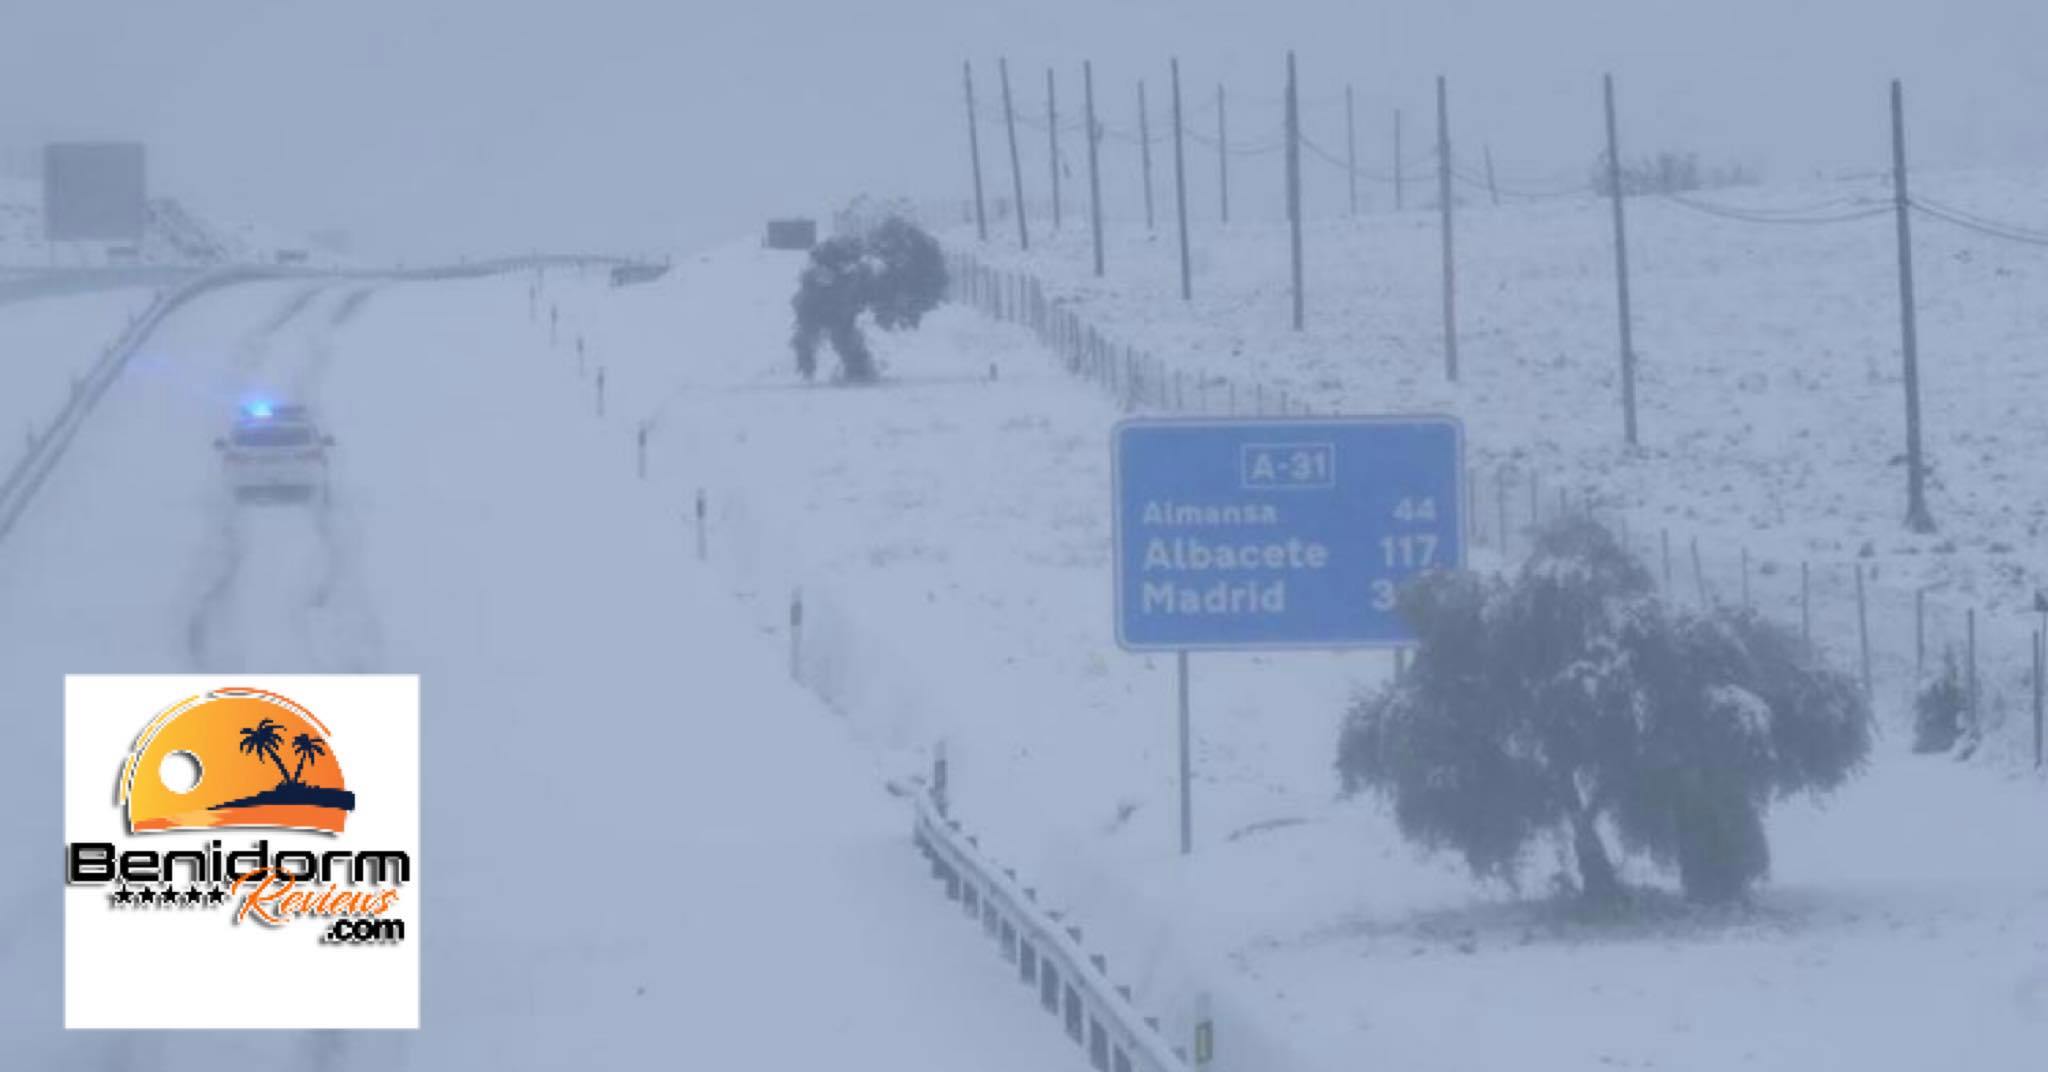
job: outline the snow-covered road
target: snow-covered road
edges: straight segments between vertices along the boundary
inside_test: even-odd
[[[652,506],[527,308],[525,277],[383,288],[298,282],[233,287],[178,313],[107,396],[0,555],[0,675],[12,770],[0,783],[0,846],[16,864],[0,870],[0,1051],[14,1068],[181,1069],[281,1058],[316,1068],[1064,1068],[1081,1060],[1025,999],[974,928],[948,913],[908,843],[906,818],[842,723],[786,680],[779,641],[734,627],[728,597],[691,562],[675,515]],[[61,1032],[58,830],[62,674],[80,672],[272,672],[361,670],[423,674],[423,954],[422,1031],[398,1035]],[[257,391],[313,402],[339,441],[332,506],[232,508],[221,493],[210,443],[239,399]]]

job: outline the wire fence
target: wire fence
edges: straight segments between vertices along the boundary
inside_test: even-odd
[[[1563,515],[1587,515],[1605,524],[1650,570],[1668,600],[1698,607],[1745,607],[1797,632],[1819,656],[1856,676],[1880,716],[1880,731],[1910,727],[1917,697],[1952,666],[1967,698],[1957,755],[1985,753],[2007,761],[2043,766],[2043,625],[2009,613],[1991,617],[1973,602],[1946,598],[1938,588],[1901,586],[1886,573],[1886,564],[1860,548],[1826,557],[1786,555],[1779,550],[1728,545],[1721,537],[1646,518],[1587,482],[1522,461],[1471,464],[1466,475],[1468,539],[1489,565],[1506,569],[1529,550],[1536,528]],[[948,252],[952,299],[995,319],[1029,329],[1066,372],[1091,384],[1127,413],[1272,417],[1317,415],[1311,400],[1252,381],[1180,369],[1157,354],[1114,338],[1034,274],[995,267],[957,247]]]

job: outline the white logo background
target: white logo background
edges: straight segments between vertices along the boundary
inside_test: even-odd
[[[205,851],[209,840],[220,839],[223,853],[248,849],[267,837],[273,854],[282,849],[403,851],[412,857],[412,872],[389,916],[404,920],[405,939],[395,944],[331,945],[320,941],[333,916],[305,916],[277,928],[252,920],[233,922],[235,901],[208,907],[114,906],[109,898],[116,884],[65,887],[65,1023],[67,1028],[348,1029],[417,1029],[423,868],[419,853],[419,690],[417,677],[393,675],[242,676],[74,675],[66,678],[64,826],[65,842],[113,842],[118,850]],[[308,708],[330,731],[329,745],[358,801],[342,835],[255,829],[172,831],[130,835],[117,784],[127,752],[154,714],[185,698],[230,685],[274,691]],[[180,864],[178,889],[189,869]]]

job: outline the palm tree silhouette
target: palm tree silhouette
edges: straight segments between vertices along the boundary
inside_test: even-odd
[[[326,753],[322,739],[306,733],[300,733],[292,739],[292,748],[298,759],[291,776],[293,782],[302,784],[300,775],[308,761],[317,764],[318,758]]]
[[[283,777],[280,786],[292,783],[295,779],[284,767],[281,760],[282,726],[266,718],[261,721],[257,727],[241,729],[242,739],[239,746],[241,752],[259,757],[267,757],[275,764]]]

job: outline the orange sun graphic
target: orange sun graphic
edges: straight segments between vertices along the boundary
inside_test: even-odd
[[[309,710],[278,694],[247,688],[224,688],[184,700],[159,713],[138,737],[122,768],[119,799],[126,807],[131,832],[230,827],[266,827],[341,832],[354,803],[324,726]],[[187,775],[176,783],[166,777],[166,759],[182,766]],[[197,781],[182,785],[196,765]]]

